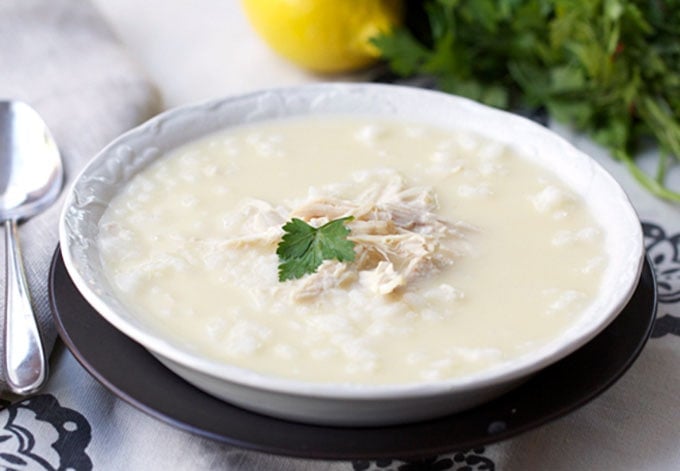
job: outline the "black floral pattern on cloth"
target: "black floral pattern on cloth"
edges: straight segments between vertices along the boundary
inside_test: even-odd
[[[352,461],[353,471],[491,471],[495,470],[495,463],[485,455],[485,447],[478,447],[465,451],[457,452],[451,455],[439,456],[412,461],[403,461],[386,459],[382,460],[368,461]]]
[[[13,403],[3,401],[0,405],[0,469],[16,471],[24,470],[71,471],[88,471],[92,469],[92,461],[85,451],[91,439],[91,427],[85,417],[76,411],[61,406],[55,397],[49,394],[35,395]]]
[[[653,339],[668,335],[680,336],[680,317],[666,312],[668,305],[680,303],[680,233],[669,234],[659,225],[644,221],[642,225],[645,239],[645,245],[655,271],[658,289],[659,311],[651,336]]]

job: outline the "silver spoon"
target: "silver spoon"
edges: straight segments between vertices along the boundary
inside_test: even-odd
[[[29,394],[42,386],[47,376],[47,360],[31,303],[18,240],[17,225],[19,221],[35,215],[52,204],[60,192],[63,178],[63,170],[59,151],[45,123],[34,109],[25,103],[14,101],[0,101],[0,222],[5,226],[6,277],[4,327],[3,331],[5,354],[3,369],[8,388],[17,395]]]

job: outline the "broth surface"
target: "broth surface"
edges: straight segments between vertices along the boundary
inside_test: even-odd
[[[583,203],[551,173],[516,154],[511,148],[467,133],[372,118],[327,117],[274,121],[234,128],[178,148],[134,177],[111,203],[99,223],[98,244],[105,270],[119,296],[135,313],[189,349],[216,360],[267,374],[310,381],[367,384],[409,383],[451,378],[497,365],[547,343],[574,322],[596,293],[606,262],[601,231]],[[297,216],[317,226],[340,215],[357,215],[349,225],[358,259],[351,263],[325,261],[317,274],[286,282],[278,281],[276,248],[285,222]]]

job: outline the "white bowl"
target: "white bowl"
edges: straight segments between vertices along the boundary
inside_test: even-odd
[[[368,84],[323,84],[264,91],[171,110],[124,134],[101,151],[78,176],[67,197],[60,225],[61,249],[68,272],[84,297],[111,324],[147,349],[173,371],[199,388],[236,405],[274,416],[313,423],[340,425],[384,425],[426,419],[466,409],[500,395],[525,380],[532,374],[578,349],[608,325],[626,305],[638,282],[644,253],[640,221],[622,189],[596,162],[547,129],[521,117],[484,106],[469,100],[437,92],[397,86]],[[98,223],[109,201],[130,178],[166,152],[208,134],[236,125],[284,117],[327,114],[382,116],[470,131],[510,145],[520,153],[554,171],[572,191],[582,196],[604,231],[609,261],[599,294],[575,324],[558,338],[530,354],[481,372],[453,379],[413,385],[360,386],[309,383],[267,376],[198,356],[168,340],[132,315],[116,297],[103,271],[96,245]]]

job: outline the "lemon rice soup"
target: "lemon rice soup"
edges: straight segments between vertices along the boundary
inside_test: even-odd
[[[147,322],[164,331],[182,347],[217,360],[265,374],[316,382],[371,384],[415,383],[451,378],[491,368],[543,346],[573,324],[595,296],[607,261],[603,245],[604,235],[582,201],[554,175],[504,145],[467,133],[367,117],[319,117],[270,121],[233,128],[176,149],[135,176],[112,201],[100,221],[97,242],[107,276],[124,303]],[[280,281],[278,250],[288,222],[299,219],[315,229],[349,216],[338,223],[349,231],[344,240],[351,243],[353,260],[326,259],[312,272]]]

